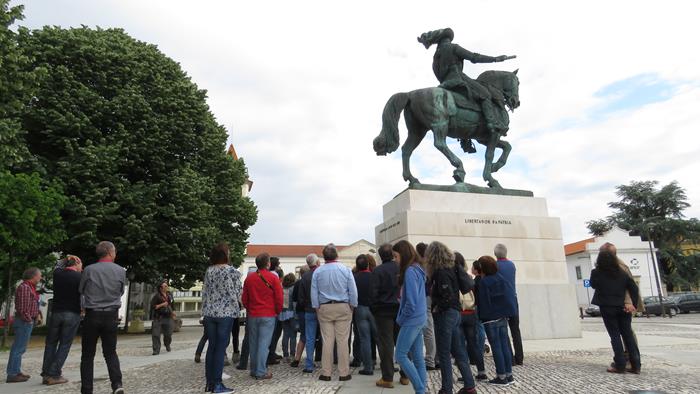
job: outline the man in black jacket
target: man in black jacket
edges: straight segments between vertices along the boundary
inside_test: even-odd
[[[378,253],[383,263],[372,272],[373,279],[372,283],[373,303],[371,308],[376,324],[378,334],[377,344],[382,374],[382,378],[375,383],[378,387],[393,388],[394,366],[393,356],[395,341],[398,335],[399,327],[395,322],[399,308],[399,296],[400,288],[398,284],[399,266],[394,260],[392,245],[387,243],[379,246]],[[402,375],[400,379],[402,384],[408,384],[408,379]]]
[[[80,323],[81,305],[79,288],[82,269],[82,262],[77,256],[69,255],[64,259],[59,261],[53,274],[54,292],[52,317],[48,323],[48,332],[46,338],[42,369],[43,383],[49,385],[61,384],[69,381],[62,376],[62,368],[69,353]]]

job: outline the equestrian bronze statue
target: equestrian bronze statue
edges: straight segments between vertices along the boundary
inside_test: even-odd
[[[512,146],[504,140],[509,128],[508,110],[512,111],[520,105],[518,92],[519,82],[516,71],[485,71],[475,81],[463,73],[463,61],[468,60],[474,63],[503,62],[516,56],[501,56],[493,57],[471,52],[452,42],[455,33],[448,28],[423,33],[417,40],[427,48],[437,43],[432,66],[435,75],[440,83],[438,87],[420,89],[405,93],[396,93],[388,101],[384,109],[382,130],[373,142],[375,152],[379,155],[385,155],[398,149],[400,140],[398,122],[402,111],[408,131],[408,136],[402,147],[403,179],[409,182],[409,188],[486,192],[505,194],[520,194],[531,195],[531,192],[504,190],[492,175],[506,164]],[[410,155],[427,134],[428,130],[433,130],[434,146],[446,156],[455,169],[452,176],[458,184],[449,189],[422,185],[410,170]],[[476,152],[472,140],[476,141],[486,147],[483,177],[492,191],[476,190],[482,188],[464,183],[465,171],[461,160],[447,146],[447,136],[458,139],[463,150],[468,153]],[[493,162],[496,147],[502,151],[498,160]]]

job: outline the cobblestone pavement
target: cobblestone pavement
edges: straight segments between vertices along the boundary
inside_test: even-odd
[[[515,385],[504,388],[479,383],[477,387],[480,393],[625,393],[635,390],[657,390],[669,393],[700,393],[700,364],[675,362],[666,357],[656,357],[643,354],[643,370],[641,375],[617,375],[606,373],[605,369],[612,359],[611,349],[605,349],[533,352],[526,353],[525,365],[514,367]],[[122,361],[125,387],[128,393],[148,394],[155,393],[203,393],[204,365],[193,363],[192,356],[201,328],[187,328],[175,335],[174,352],[155,357],[151,356],[150,336],[132,336],[120,337],[119,352]],[[339,393],[347,394],[362,393],[410,393],[410,386],[398,386],[392,390],[382,390],[374,386],[374,381],[379,378],[378,370],[373,377],[358,376],[355,369],[351,382],[339,382],[336,375],[331,382],[318,381],[318,372],[311,375],[303,374],[300,369],[281,364],[269,368],[275,377],[268,381],[255,381],[248,376],[247,371],[239,371],[232,367],[226,367],[224,372],[232,376],[225,383],[240,393]],[[700,313],[683,319],[663,320],[659,318],[646,321],[635,319],[635,328],[638,333],[699,339]],[[79,392],[78,376],[79,346],[77,342],[63,371],[73,383],[52,387],[40,386],[36,377],[27,383],[19,385],[0,384],[0,393],[50,393],[55,394]],[[36,376],[40,368],[42,352],[35,341],[34,346],[25,356],[24,370]],[[104,365],[99,348],[96,359],[96,380],[95,393],[110,393],[109,384],[104,372]],[[663,347],[664,352],[671,354],[675,351],[694,352],[700,356],[700,339],[693,344]],[[429,376],[429,392],[437,394],[440,384],[440,371],[430,371]],[[601,331],[602,322],[596,319],[586,319],[582,325],[585,331]],[[495,375],[491,356],[486,357],[489,376]],[[5,353],[0,356],[0,368],[4,369],[7,361]],[[455,384],[455,391],[461,387]]]

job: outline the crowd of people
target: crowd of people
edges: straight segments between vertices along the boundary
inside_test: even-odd
[[[401,385],[411,384],[416,393],[426,393],[428,370],[439,370],[442,376],[440,393],[453,393],[453,360],[459,371],[460,393],[476,393],[476,380],[504,386],[514,383],[512,366],[523,364],[523,353],[518,320],[518,305],[515,284],[515,264],[507,258],[507,248],[501,244],[495,246],[494,257],[484,256],[468,265],[463,256],[439,242],[412,244],[405,240],[378,247],[379,265],[371,254],[359,254],[352,269],[339,261],[337,248],[332,244],[324,246],[321,257],[309,253],[299,278],[293,273],[284,274],[279,268],[279,260],[264,252],[255,258],[256,268],[246,275],[241,289],[240,274],[228,264],[228,247],[221,243],[211,252],[211,265],[205,276],[203,290],[203,341],[209,340],[206,361],[206,392],[221,393],[234,392],[223,384],[222,376],[233,322],[245,308],[247,316],[241,353],[236,368],[248,371],[253,379],[273,379],[267,366],[284,362],[309,374],[315,371],[320,360],[319,381],[331,381],[335,365],[340,382],[352,380],[351,367],[357,367],[359,375],[374,375],[378,360],[381,377],[375,382],[378,387],[393,388],[396,374]],[[489,379],[484,364],[484,353],[491,349],[496,367],[496,375]],[[195,353],[195,361],[200,363],[204,341]],[[275,354],[281,335],[282,339],[282,355]],[[476,374],[472,373],[470,364],[476,366]]]
[[[494,257],[485,254],[468,265],[463,255],[438,242],[413,244],[404,240],[378,247],[379,265],[371,254],[359,254],[352,269],[339,261],[337,248],[331,243],[322,248],[323,264],[317,254],[309,254],[298,278],[294,273],[283,274],[279,260],[264,252],[255,258],[256,268],[243,277],[230,263],[229,246],[223,242],[212,249],[202,288],[202,322],[205,331],[194,355],[198,364],[207,341],[205,364],[205,391],[217,394],[234,392],[223,384],[223,368],[229,362],[226,351],[233,337],[237,369],[248,370],[252,379],[273,379],[267,366],[284,362],[306,374],[314,373],[320,360],[320,381],[331,381],[335,364],[340,381],[352,380],[351,367],[360,367],[358,375],[374,375],[377,360],[381,371],[376,386],[391,389],[398,371],[400,385],[411,385],[416,393],[427,392],[427,371],[439,370],[441,375],[440,393],[453,393],[453,362],[459,372],[459,393],[476,393],[476,380],[505,387],[515,382],[513,365],[523,365],[523,347],[520,333],[515,264],[507,258],[507,246],[498,243],[494,248]],[[97,262],[84,268],[79,257],[73,255],[59,261],[53,273],[54,292],[53,315],[48,327],[41,375],[43,385],[67,383],[61,371],[82,320],[81,393],[93,393],[93,370],[97,341],[101,341],[113,394],[124,394],[117,347],[118,312],[126,283],[125,269],[114,263],[117,248],[105,240],[96,246]],[[602,245],[590,280],[595,292],[592,303],[600,306],[603,321],[611,339],[614,357],[608,373],[641,373],[640,352],[631,325],[631,315],[640,304],[639,289],[624,265],[618,258],[613,244]],[[25,382],[31,377],[22,372],[22,358],[34,326],[42,319],[36,286],[42,278],[40,269],[29,267],[15,293],[15,336],[7,367],[7,383]],[[151,301],[153,355],[160,353],[162,336],[165,349],[171,351],[174,311],[167,281],[161,281]],[[484,353],[491,351],[497,374],[489,379],[484,363]],[[239,319],[246,310],[245,334],[239,351]],[[281,336],[282,355],[275,353]]]

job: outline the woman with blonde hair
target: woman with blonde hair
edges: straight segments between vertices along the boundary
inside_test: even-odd
[[[463,334],[460,326],[461,320],[460,293],[465,294],[472,290],[474,282],[461,267],[455,264],[455,256],[446,245],[436,241],[431,243],[426,251],[425,261],[431,289],[431,301],[435,332],[437,352],[441,373],[441,388],[439,393],[453,393],[453,384],[451,354],[454,358],[465,386],[457,393],[461,394],[476,394],[475,382],[470,369]]]

